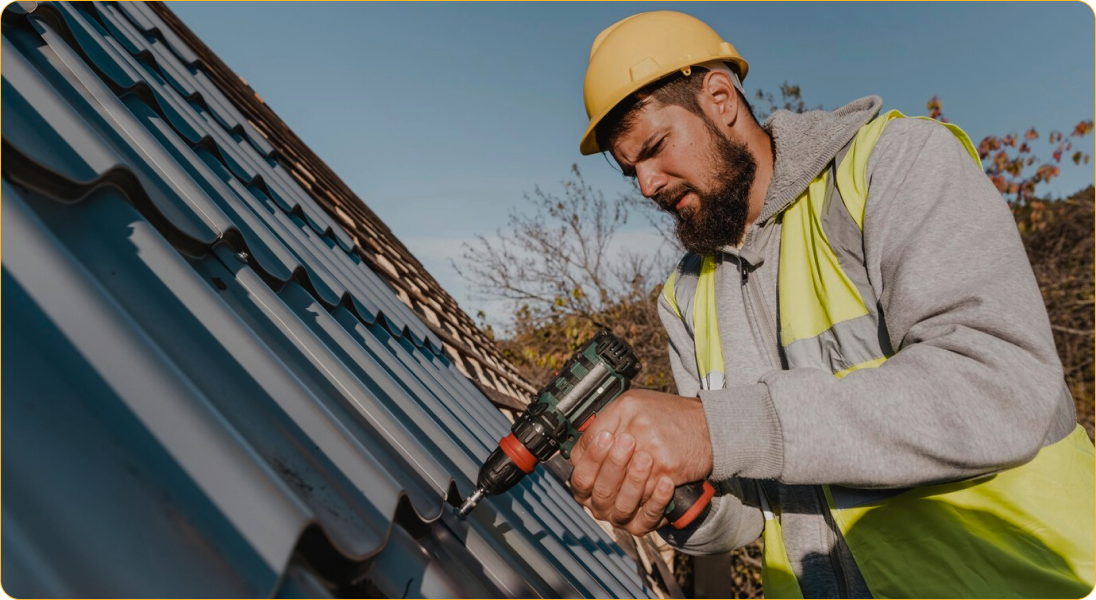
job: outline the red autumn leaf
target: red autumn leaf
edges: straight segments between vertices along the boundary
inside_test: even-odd
[[[934,96],[927,102],[927,109],[928,109],[930,118],[936,119],[939,118],[942,113],[942,104],[940,99],[938,96]]]

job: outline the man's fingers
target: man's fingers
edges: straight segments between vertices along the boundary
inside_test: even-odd
[[[651,497],[641,508],[626,529],[634,535],[641,536],[660,527],[664,520],[664,511],[673,497],[674,487],[673,481],[669,477],[663,476],[658,481]]]
[[[612,445],[613,439],[611,434],[607,431],[603,431],[595,436],[592,442],[588,444],[586,452],[580,457],[571,456],[574,467],[571,477],[572,495],[581,503],[585,503],[590,497],[601,466]]]
[[[590,435],[582,435],[574,445],[571,451],[570,460],[573,465],[577,465],[591,445],[595,445],[594,439],[598,436],[592,432]]]
[[[627,468],[625,479],[617,495],[616,500],[607,520],[618,527],[624,527],[632,520],[642,500],[650,473],[653,462],[649,454],[640,450],[635,454]]]
[[[619,399],[602,412],[590,418],[585,422],[590,427],[579,437],[571,451],[571,464],[577,464],[582,458],[595,444],[595,440],[601,433],[608,432],[615,437],[619,419],[611,409],[619,403]],[[583,424],[575,423],[576,428]]]
[[[635,448],[635,439],[630,435],[625,433],[617,437],[601,466],[595,481],[590,500],[594,514],[599,518],[605,519],[612,510],[623,481],[627,472],[627,468]]]

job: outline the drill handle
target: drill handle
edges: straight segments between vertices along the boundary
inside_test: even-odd
[[[682,529],[691,523],[705,512],[710,504],[715,492],[714,488],[708,481],[704,480],[681,485],[676,488],[672,499],[664,514],[670,522],[671,526],[677,529]]]

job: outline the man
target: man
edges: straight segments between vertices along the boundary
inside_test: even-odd
[[[607,151],[646,196],[676,217],[678,238],[689,252],[668,281],[659,304],[680,396],[634,389],[600,414],[574,451],[573,494],[596,515],[638,535],[657,529],[673,545],[691,553],[717,553],[765,536],[764,579],[768,597],[1084,596],[1093,588],[1093,446],[1076,422],[1040,295],[1008,208],[984,175],[970,142],[960,129],[891,112],[880,116],[881,99],[869,96],[832,112],[776,113],[763,126],[754,119],[740,87],[749,65],[707,25],[679,12],[637,14],[606,29],[594,41],[585,83],[586,108],[591,120],[580,147],[584,155]],[[707,478],[720,490],[708,513],[680,531],[667,527],[663,514],[675,486]]]

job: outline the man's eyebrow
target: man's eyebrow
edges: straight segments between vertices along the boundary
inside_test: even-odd
[[[656,131],[649,136],[643,143],[640,148],[634,161],[629,164],[622,167],[622,173],[629,177],[634,176],[635,172],[634,165],[639,162],[650,156],[657,139],[663,133]]]

